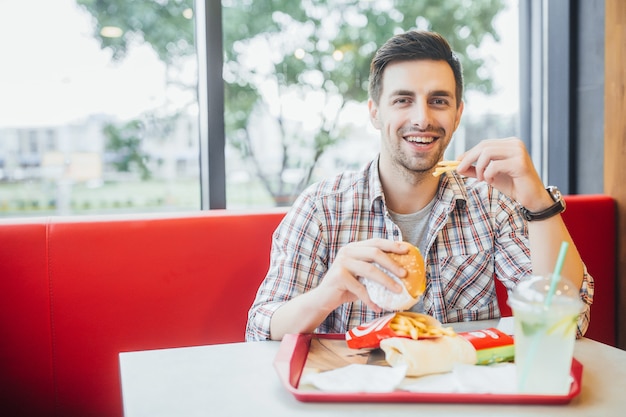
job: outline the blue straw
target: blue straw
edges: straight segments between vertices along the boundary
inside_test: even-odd
[[[549,289],[548,293],[544,302],[546,307],[550,306],[558,283],[561,277],[560,276],[564,261],[567,251],[569,243],[564,240],[561,245],[560,250],[555,268],[552,276],[551,285]]]

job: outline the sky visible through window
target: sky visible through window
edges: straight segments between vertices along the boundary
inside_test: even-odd
[[[130,119],[148,109],[157,107],[165,96],[165,67],[148,46],[135,46],[123,62],[111,62],[109,52],[101,50],[97,42],[91,35],[91,24],[89,15],[78,7],[73,0],[39,0],[17,1],[0,0],[0,42],[4,57],[0,75],[0,127],[19,127],[56,126],[73,122],[93,114],[112,114],[124,119]]]

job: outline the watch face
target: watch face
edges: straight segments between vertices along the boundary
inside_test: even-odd
[[[555,186],[548,186],[547,189],[550,194],[552,198],[555,202],[558,201],[562,200],[562,195],[559,189]]]

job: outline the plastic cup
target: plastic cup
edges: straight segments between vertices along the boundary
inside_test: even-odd
[[[515,325],[514,334],[515,358],[518,392],[529,394],[562,395],[569,393],[571,382],[571,368],[578,317],[583,307],[578,288],[565,278],[560,279],[548,306],[545,301],[551,285],[552,275],[534,276],[520,283],[509,296],[508,303],[512,307]]]

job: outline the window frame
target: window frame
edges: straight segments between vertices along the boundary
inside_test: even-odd
[[[198,90],[200,151],[199,160],[200,166],[201,210],[220,209],[226,209],[226,177],[225,154],[224,99],[223,60],[222,9],[221,0],[196,0],[196,37],[198,60]]]
[[[572,9],[568,0],[542,0],[537,2],[533,1],[520,1],[520,127],[521,137],[527,146],[539,173],[546,184],[557,184],[563,193],[570,194],[575,191],[575,180],[573,163],[576,159],[576,137],[572,126],[576,104],[572,94],[574,52],[574,42],[570,39],[573,23],[571,19]]]

